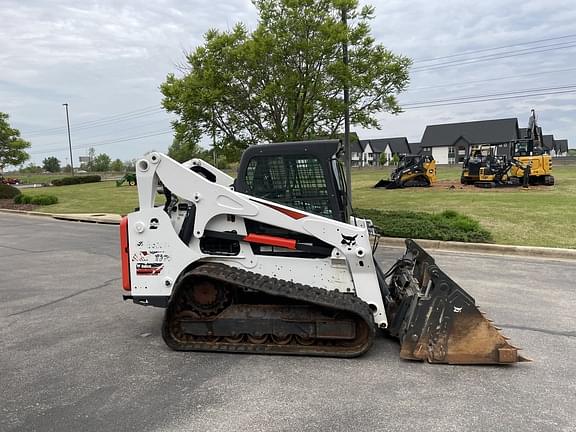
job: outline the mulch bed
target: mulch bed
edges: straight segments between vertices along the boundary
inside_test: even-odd
[[[14,199],[0,199],[0,208],[18,210],[32,211],[40,207],[39,205],[31,204],[15,204],[13,200]]]

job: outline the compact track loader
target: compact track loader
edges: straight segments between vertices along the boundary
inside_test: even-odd
[[[380,179],[373,187],[380,188],[393,189],[409,187],[427,187],[436,181],[436,163],[434,159],[431,155],[403,155],[396,168],[392,173],[389,180]]]
[[[513,363],[525,360],[518,352],[478,310],[473,299],[435,264],[434,259],[412,240],[406,240],[406,253],[387,271],[383,271],[373,256],[377,241],[370,221],[352,217],[346,213],[348,196],[343,170],[338,158],[342,146],[338,140],[261,145],[250,147],[243,155],[236,180],[202,160],[195,159],[182,164],[160,153],[151,152],[136,164],[140,208],[123,218],[120,226],[123,292],[125,298],[139,304],[167,308],[161,329],[165,343],[174,350],[261,353],[345,357],[359,356],[371,348],[378,328],[384,330],[400,341],[400,356],[405,359],[454,364]],[[155,206],[158,187],[164,191],[165,205]]]

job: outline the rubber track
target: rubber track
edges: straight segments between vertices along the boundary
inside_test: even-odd
[[[361,355],[370,349],[373,343],[375,335],[375,326],[372,313],[367,303],[354,295],[296,283],[259,274],[218,263],[204,263],[187,273],[208,278],[235,286],[261,292],[269,295],[278,296],[310,304],[354,314],[367,324],[367,341],[356,350],[352,352],[351,347],[344,347],[338,352],[338,346],[333,346],[331,352],[327,347],[316,345],[321,350],[313,351],[314,346],[301,346],[302,351],[295,350],[294,345],[277,345],[270,343],[262,344],[240,343],[236,344],[225,342],[206,342],[200,341],[181,343],[175,346],[165,336],[165,340],[172,349],[183,351],[207,351],[242,352],[272,354],[342,357],[355,357]],[[169,305],[164,319],[163,332],[167,326],[167,319],[171,309]]]

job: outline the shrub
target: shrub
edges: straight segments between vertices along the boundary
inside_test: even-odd
[[[17,196],[16,196],[14,200],[15,204],[24,204],[45,205],[50,205],[58,203],[58,198],[53,195],[26,195],[22,194]]]
[[[88,175],[86,176],[80,176],[66,177],[59,179],[52,180],[52,185],[57,186],[61,186],[79,184],[98,182],[102,181],[100,175]]]
[[[1,184],[0,182],[0,199],[11,199],[21,194],[21,191],[17,188],[13,186],[6,184]]]
[[[391,237],[397,237],[451,241],[474,242],[486,243],[492,241],[492,234],[481,226],[476,220],[452,210],[447,210],[440,213],[431,213],[407,211],[381,211],[373,209],[355,209],[356,215],[363,218],[371,219],[380,235]]]

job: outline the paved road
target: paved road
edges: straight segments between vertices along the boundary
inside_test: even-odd
[[[576,262],[436,253],[437,262],[468,290],[534,362],[510,367],[458,367],[406,362],[398,358],[398,344],[380,337],[371,351],[361,358],[348,360],[224,354],[172,352],[165,347],[159,334],[162,311],[120,301],[117,227],[57,221],[51,219],[0,214],[0,254],[2,265],[0,286],[0,430],[45,431],[354,431],[576,431]],[[386,266],[400,253],[400,249],[385,249],[380,256]]]

